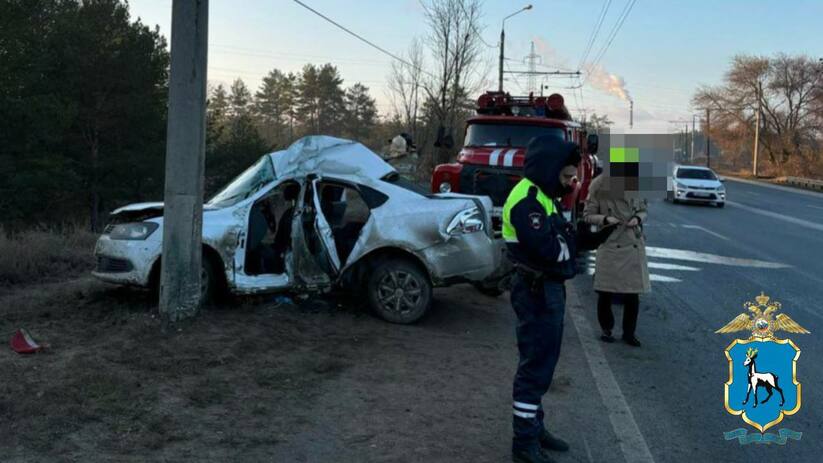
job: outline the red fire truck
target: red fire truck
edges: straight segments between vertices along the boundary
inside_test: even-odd
[[[477,114],[467,120],[464,142],[456,163],[436,165],[432,178],[432,192],[455,192],[490,196],[494,205],[494,228],[498,235],[501,229],[502,207],[510,191],[522,177],[526,147],[532,138],[543,135],[551,135],[580,144],[582,159],[578,169],[578,181],[573,192],[562,198],[562,204],[567,218],[575,224],[582,211],[582,207],[596,168],[597,134],[586,136],[585,129],[571,118],[561,95],[516,97],[503,92],[490,91],[480,96],[477,102]]]

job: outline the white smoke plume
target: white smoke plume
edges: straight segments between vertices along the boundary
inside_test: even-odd
[[[599,65],[589,69],[589,75],[584,80],[592,86],[609,94],[616,96],[624,101],[630,101],[631,98],[627,89],[625,80],[618,75],[609,73],[603,66]]]
[[[598,65],[588,70],[588,76],[583,77],[584,81],[592,86],[609,94],[617,97],[624,101],[630,101],[631,97],[626,87],[626,83],[624,79],[618,75],[609,73],[602,65]],[[536,53],[540,54],[543,58],[543,64],[561,69],[570,70],[566,60],[559,55],[556,49],[545,40],[537,35],[531,38],[535,44]]]

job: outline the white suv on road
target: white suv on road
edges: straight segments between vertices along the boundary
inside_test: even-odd
[[[698,166],[676,166],[668,196],[674,203],[683,202],[710,203],[722,208],[725,204],[726,198],[726,192],[725,187],[722,183],[724,180],[716,175],[710,168]]]

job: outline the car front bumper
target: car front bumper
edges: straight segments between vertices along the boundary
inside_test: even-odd
[[[683,202],[708,203],[724,203],[726,199],[726,191],[707,190],[677,189],[670,193],[670,198]]]
[[[161,252],[161,242],[145,240],[113,240],[107,235],[102,235],[97,242],[94,253],[97,263],[96,269],[91,273],[96,278],[111,283],[149,287],[152,267]]]

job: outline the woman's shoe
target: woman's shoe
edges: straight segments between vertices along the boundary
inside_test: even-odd
[[[639,340],[634,336],[625,336],[624,335],[623,340],[625,343],[634,347],[641,347],[641,344]]]
[[[613,343],[615,340],[610,330],[603,330],[601,335],[600,338],[603,342],[609,343]]]

